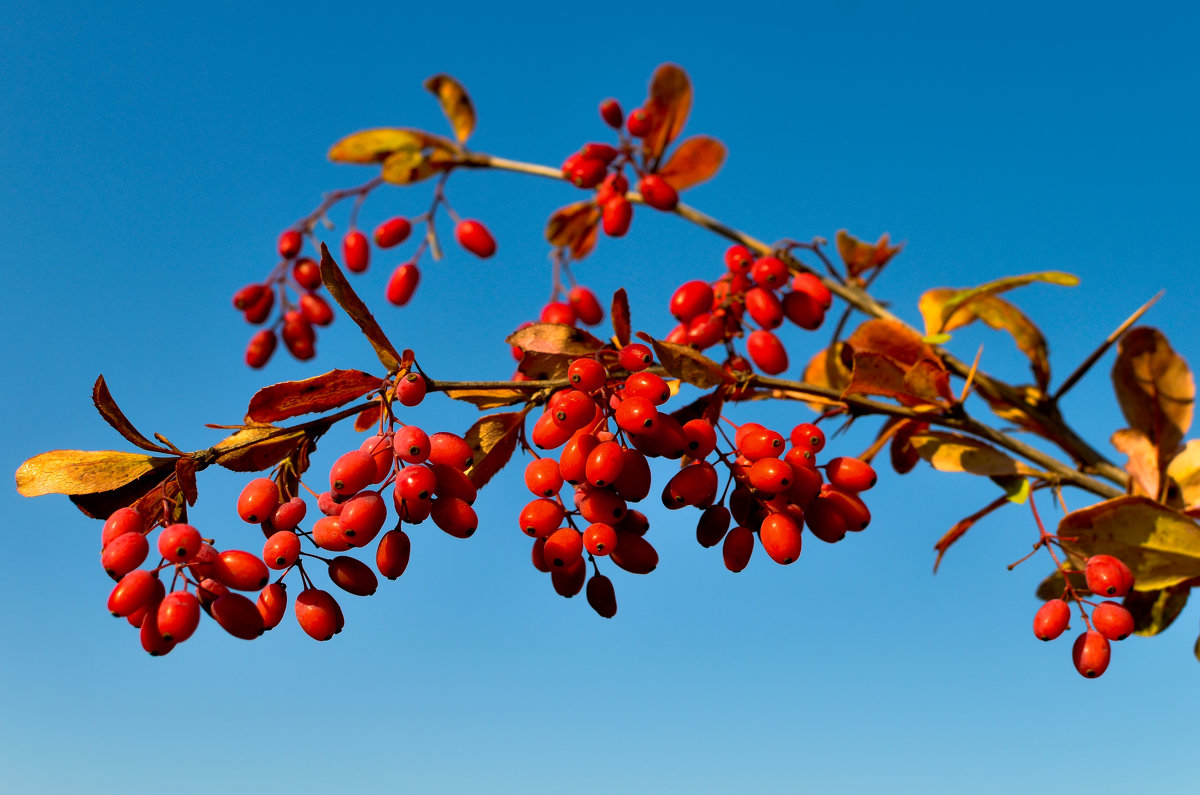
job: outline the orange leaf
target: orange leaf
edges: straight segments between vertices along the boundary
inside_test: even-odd
[[[459,143],[465,143],[473,131],[476,123],[476,115],[472,102],[464,87],[454,78],[445,74],[438,74],[427,79],[424,84],[425,88],[437,97],[445,114],[450,122]]]
[[[895,471],[899,474],[905,474],[913,469],[920,459],[920,455],[911,443],[912,437],[929,429],[928,423],[911,420],[906,420],[901,422],[893,437],[890,452],[891,463]]]
[[[598,227],[602,214],[594,201],[586,200],[568,205],[555,211],[548,220],[545,232],[546,240],[556,247],[569,249],[573,258],[577,260],[584,258],[594,248],[598,235]]]
[[[843,342],[839,342],[816,353],[807,364],[803,376],[803,380],[814,385],[842,391],[849,385],[851,378],[851,369],[843,360],[843,352],[849,355]],[[824,403],[807,402],[814,411],[822,411],[826,408]]]
[[[664,165],[658,170],[658,174],[674,188],[680,191],[710,179],[720,168],[726,156],[726,148],[720,141],[709,136],[693,136],[681,142]]]
[[[881,267],[903,248],[903,244],[894,247],[889,245],[889,236],[885,232],[875,244],[867,243],[856,238],[843,229],[838,231],[835,238],[836,246],[850,276],[855,278],[870,270]]]
[[[24,496],[29,497],[53,493],[72,495],[81,495],[112,491],[151,474],[164,476],[174,469],[176,457],[154,457],[139,453],[108,451],[56,450],[37,455],[21,464],[16,473],[17,491]]]
[[[1157,448],[1160,465],[1165,465],[1175,454],[1192,421],[1195,387],[1192,374],[1187,364],[1171,347],[1162,333],[1150,327],[1138,327],[1128,331],[1118,344],[1118,355],[1112,371],[1113,384],[1120,407],[1131,427],[1144,433]]]
[[[444,390],[443,393],[446,397],[471,403],[481,409],[487,409],[516,404],[525,400],[531,393],[527,390],[500,387],[498,388],[468,388]]]
[[[382,414],[382,404],[376,400],[373,404],[358,414],[355,420],[354,427],[355,431],[362,432],[372,428],[377,425]]]
[[[329,253],[326,245],[322,242],[321,249],[322,255],[320,269],[322,280],[332,296],[360,328],[374,349],[377,356],[389,373],[397,372],[400,367],[400,355],[387,337],[367,307],[357,295]]]
[[[175,470],[176,481],[182,494],[186,500],[188,505],[194,505],[198,497],[196,474],[199,468],[199,461],[189,456],[176,459]]]
[[[294,453],[307,436],[303,430],[291,430],[268,425],[243,427],[213,447],[212,452],[216,454],[216,462],[224,468],[239,472],[256,472],[268,469]]]
[[[510,459],[515,449],[525,416],[525,412],[507,412],[483,417],[476,421],[463,437],[474,452],[474,461],[467,474],[476,488],[482,488]]]
[[[356,370],[335,370],[303,380],[278,383],[261,389],[251,399],[247,415],[248,419],[256,423],[268,423],[308,413],[323,412],[342,405],[380,388],[381,378],[368,373]]]
[[[403,151],[420,153],[430,150],[446,152],[453,152],[455,148],[452,142],[440,136],[433,135],[420,130],[399,128],[379,128],[361,131],[347,136],[335,143],[328,153],[329,159],[335,162],[358,164],[370,164],[384,161],[395,153]]]
[[[657,68],[652,78],[648,97],[645,106],[651,117],[651,130],[643,139],[643,154],[648,161],[658,161],[670,143],[678,137],[689,117],[692,101],[692,91],[690,81],[685,71],[673,64],[663,64]]]
[[[624,288],[620,288],[614,293],[610,315],[616,339],[621,346],[629,345],[631,339],[631,324],[629,304],[627,294]]]
[[[935,352],[915,332],[898,322],[883,320],[870,320],[860,325],[845,343],[852,355],[853,366],[850,382],[844,389],[843,394],[873,394],[894,398],[905,405],[944,404],[953,402],[954,398],[949,385],[949,374]]]
[[[1111,442],[1118,451],[1128,456],[1125,469],[1131,477],[1132,493],[1157,499],[1159,493],[1160,469],[1156,450],[1147,436],[1139,431],[1131,429],[1120,429],[1112,435]]]
[[[637,336],[648,343],[654,348],[657,358],[667,373],[685,382],[703,389],[726,383],[732,383],[735,379],[718,364],[690,346],[656,340],[643,332],[639,332]]]

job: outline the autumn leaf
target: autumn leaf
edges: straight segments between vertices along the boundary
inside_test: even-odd
[[[176,457],[158,457],[137,453],[110,451],[53,450],[33,457],[21,464],[16,473],[17,491],[24,496],[30,497],[53,493],[71,495],[83,495],[112,491],[148,475],[168,474],[174,469]]]
[[[175,466],[175,476],[181,492],[188,505],[194,506],[198,498],[198,490],[196,478],[196,474],[200,467],[200,462],[196,459],[188,456],[176,459]]]
[[[884,320],[871,320],[861,324],[845,343],[852,357],[853,366],[849,383],[843,390],[843,395],[864,394],[889,397],[909,406],[928,404],[946,405],[955,400],[949,386],[949,374],[935,352],[916,333],[899,322]]]
[[[240,472],[255,472],[269,469],[291,455],[307,436],[303,430],[291,430],[265,425],[241,428],[208,451],[215,456],[216,463],[229,470]]]
[[[803,378],[804,382],[840,392],[844,391],[851,381],[851,370],[843,360],[843,354],[849,360],[849,352],[845,347],[844,342],[838,342],[833,345],[818,352],[810,359],[804,371]],[[806,402],[815,411],[823,411],[826,403]]]
[[[1200,525],[1182,514],[1145,497],[1122,496],[1071,512],[1062,519],[1057,530],[1063,549],[1080,562],[1094,554],[1110,554],[1122,560],[1132,571],[1135,577],[1134,589],[1148,591],[1167,588],[1200,575]]]
[[[1147,327],[1137,327],[1128,331],[1118,344],[1118,354],[1112,370],[1114,389],[1123,414],[1131,427],[1145,434],[1157,448],[1160,464],[1165,465],[1173,457],[1191,424],[1195,397],[1195,386],[1192,374],[1187,364],[1171,347],[1160,331]]]
[[[735,379],[718,364],[690,346],[656,340],[643,332],[639,332],[637,336],[654,347],[657,358],[667,373],[683,381],[703,389],[725,383],[732,383]]]
[[[511,405],[522,402],[529,396],[530,391],[508,388],[498,387],[496,388],[467,388],[443,390],[443,394],[449,398],[471,403],[480,409],[488,409]]]
[[[516,331],[507,338],[506,342],[526,352],[561,354],[573,356],[583,356],[598,350],[604,346],[603,342],[584,330],[563,324],[549,323],[536,323]]]
[[[400,370],[400,356],[371,313],[352,288],[342,272],[330,255],[327,247],[323,242],[320,247],[322,255],[320,269],[322,280],[332,296],[348,315],[360,328],[374,349],[378,358],[389,374]]]
[[[390,184],[403,185],[414,184],[424,180],[444,170],[446,166],[440,166],[418,150],[400,150],[387,157],[383,162],[381,173],[382,178]]]
[[[355,420],[354,427],[355,431],[362,432],[371,429],[377,425],[382,415],[382,403],[377,398],[372,404],[358,414]]]
[[[869,271],[883,266],[902,249],[903,245],[893,247],[889,245],[889,237],[885,232],[875,244],[867,243],[856,238],[843,229],[836,233],[835,244],[849,275],[854,279]]]
[[[600,208],[591,199],[568,205],[558,209],[549,218],[545,231],[546,240],[555,247],[568,249],[573,259],[580,260],[587,256],[594,247],[598,236],[599,223],[602,215]]]
[[[1111,442],[1116,449],[1129,457],[1124,469],[1130,474],[1133,493],[1157,499],[1159,492],[1160,472],[1157,452],[1148,437],[1140,431],[1129,429],[1120,429],[1112,435]]]
[[[652,165],[650,170],[655,171],[662,154],[681,132],[689,116],[692,102],[692,88],[686,72],[678,66],[668,63],[658,67],[652,77],[648,97],[644,106],[651,118],[651,129],[643,139],[643,155]]]
[[[984,476],[997,476],[1031,474],[1035,472],[1015,459],[991,446],[968,436],[939,431],[926,431],[910,436],[909,443],[921,458],[929,462],[937,470],[947,472],[963,472]]]
[[[912,470],[920,459],[920,455],[910,442],[914,435],[928,430],[928,423],[912,420],[904,420],[899,424],[892,438],[890,450],[890,457],[893,468],[898,474],[905,474]]]
[[[1200,440],[1193,440],[1188,442],[1181,453],[1172,459],[1167,469],[1167,475],[1179,491],[1182,504],[1188,508],[1200,505]]]
[[[369,164],[383,162],[396,152],[411,152],[422,153],[428,150],[453,152],[455,148],[453,143],[447,139],[420,130],[397,128],[379,128],[357,132],[340,140],[331,147],[328,156],[331,161],[354,164]]]
[[[449,121],[460,144],[465,143],[472,133],[476,123],[476,114],[470,98],[464,87],[454,78],[445,74],[438,74],[427,79],[424,84],[425,88],[437,97],[446,116]]]
[[[964,313],[964,320],[948,327],[948,322],[958,310],[969,308],[972,303],[994,295],[1036,282],[1041,282],[1065,286],[1076,286],[1079,282],[1078,277],[1068,273],[1057,271],[1045,271],[1002,278],[975,287],[958,290],[950,290],[947,295],[940,292],[950,288],[942,288],[938,292],[939,299],[926,305],[924,295],[921,302],[921,309],[926,325],[926,334],[931,335],[962,326],[974,319],[969,313]]]
[[[250,400],[247,416],[254,423],[269,423],[308,413],[323,412],[340,406],[380,388],[382,381],[380,377],[362,371],[337,369],[304,380],[283,382],[262,388]]]
[[[1133,616],[1135,634],[1146,636],[1157,635],[1169,627],[1181,613],[1188,600],[1190,588],[1185,586],[1154,591],[1132,591],[1123,599],[1123,605]]]
[[[619,288],[614,294],[610,314],[615,336],[619,345],[624,346],[629,344],[631,340],[631,324],[628,298],[624,288]]]
[[[92,395],[94,404],[103,418],[128,441],[143,449],[155,452],[165,453],[172,452],[167,448],[148,439],[137,430],[119,408],[110,393],[103,375],[99,375],[94,385]]]
[[[476,488],[482,488],[509,460],[514,452],[525,416],[525,412],[509,412],[485,416],[476,421],[463,437],[473,451],[473,463],[467,474]]]
[[[709,136],[692,136],[681,142],[657,173],[678,192],[709,179],[717,173],[726,158],[726,148],[720,141]]]

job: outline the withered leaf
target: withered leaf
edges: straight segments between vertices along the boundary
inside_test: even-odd
[[[557,380],[566,378],[569,367],[575,356],[567,354],[555,353],[546,353],[531,351],[524,351],[517,370],[532,380]]]
[[[856,278],[869,271],[883,266],[902,249],[903,245],[890,247],[888,234],[884,233],[876,243],[870,244],[856,238],[843,229],[836,233],[835,244],[850,277]]]
[[[1033,471],[1015,459],[986,443],[964,435],[940,431],[925,431],[911,435],[909,443],[917,453],[939,471],[952,472],[963,472],[984,476],[996,476],[1029,474]]]
[[[631,339],[631,322],[629,304],[625,288],[619,288],[613,295],[612,305],[610,315],[616,339],[621,346],[629,345]]]
[[[530,395],[530,391],[501,387],[495,388],[468,388],[444,390],[443,394],[452,399],[468,402],[481,409],[488,409],[511,405],[522,402]]]
[[[656,340],[643,332],[639,332],[637,336],[652,346],[659,361],[668,374],[688,383],[703,389],[725,383],[732,383],[735,379],[718,364],[690,346]]]
[[[156,457],[138,453],[111,451],[54,450],[33,457],[22,463],[16,473],[17,491],[24,496],[29,497],[53,493],[72,495],[91,494],[112,491],[152,473],[165,475],[174,470],[176,457]]]
[[[678,192],[709,179],[715,175],[723,163],[726,156],[726,149],[722,142],[712,137],[702,135],[690,137],[682,141],[659,170],[658,174]]]
[[[182,494],[186,500],[188,505],[194,506],[198,496],[198,490],[196,476],[200,463],[197,459],[190,457],[181,457],[176,460],[175,469],[176,480]]]
[[[598,227],[602,213],[593,200],[585,200],[568,205],[558,209],[549,218],[545,231],[546,240],[555,247],[568,249],[575,260],[583,259],[594,247],[598,234]]]
[[[482,417],[473,424],[464,437],[474,454],[474,462],[467,473],[473,484],[478,488],[482,488],[510,459],[515,449],[525,414],[521,412],[507,412]]]
[[[124,414],[111,396],[103,375],[99,375],[95,383],[92,394],[94,404],[103,418],[128,441],[143,449],[155,452],[170,453],[169,449],[148,439],[137,430]]]
[[[322,242],[320,271],[323,283],[337,302],[360,328],[374,349],[376,354],[388,373],[398,372],[400,355],[396,350],[366,306],[354,291],[340,269],[330,255],[326,245]]]
[[[1128,456],[1125,469],[1131,477],[1132,493],[1157,499],[1159,491],[1160,473],[1157,451],[1147,436],[1139,431],[1131,429],[1120,429],[1112,435],[1111,442],[1118,451]]]
[[[345,370],[335,369],[320,375],[298,381],[283,382],[262,388],[251,399],[247,415],[250,420],[256,423],[268,423],[308,413],[323,412],[338,407],[380,388],[382,382],[381,378],[359,370]]]
[[[267,426],[254,426],[239,430],[214,446],[211,451],[216,455],[216,463],[230,470],[240,472],[255,472],[269,469],[292,454],[307,436],[303,430],[292,430]]]
[[[573,356],[582,356],[603,348],[604,343],[586,331],[565,324],[549,323],[536,323],[516,331],[507,338],[506,342],[526,352],[565,354]]]
[[[1122,411],[1131,427],[1144,433],[1158,449],[1160,463],[1164,465],[1172,459],[1191,424],[1195,397],[1195,386],[1192,373],[1185,361],[1173,350],[1162,333],[1150,327],[1135,327],[1127,332],[1118,343],[1118,354],[1112,370],[1114,389]]]
[[[1168,628],[1181,613],[1187,602],[1190,591],[1189,587],[1184,586],[1154,591],[1132,591],[1123,599],[1123,605],[1134,616],[1134,634],[1145,636],[1157,635]]]
[[[437,97],[459,143],[465,143],[472,133],[476,123],[476,113],[470,98],[464,87],[454,78],[445,74],[438,74],[427,79],[424,84],[425,88]]]
[[[1200,525],[1186,516],[1145,497],[1122,496],[1071,512],[1060,521],[1058,532],[1063,549],[1081,561],[1094,554],[1110,554],[1122,560],[1132,571],[1135,577],[1134,589],[1145,591],[1167,588],[1200,575]]]
[[[651,130],[643,139],[643,155],[655,165],[671,142],[678,137],[686,123],[692,105],[692,90],[689,77],[683,69],[673,64],[667,63],[659,66],[653,74],[645,106],[651,117]]]

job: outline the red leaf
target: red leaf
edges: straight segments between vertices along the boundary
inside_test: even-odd
[[[687,121],[692,103],[692,91],[690,81],[685,71],[676,65],[667,63],[658,67],[653,75],[645,107],[651,115],[651,131],[643,138],[643,153],[648,161],[657,161],[673,140],[677,138]]]
[[[109,391],[103,376],[99,375],[93,387],[93,401],[101,416],[128,441],[141,448],[155,452],[170,453],[172,450],[149,440],[136,429],[116,404]]]
[[[718,140],[709,136],[695,136],[682,141],[664,165],[656,172],[675,189],[680,191],[710,179],[720,168],[726,156],[725,146]]]
[[[469,477],[476,488],[482,488],[510,459],[515,449],[525,416],[524,412],[507,412],[483,417],[476,421],[463,437],[474,452],[474,462],[468,472]]]
[[[621,346],[627,346],[631,340],[631,324],[628,298],[624,288],[619,288],[614,294],[610,314],[615,336]]]
[[[283,382],[260,389],[251,399],[247,416],[253,423],[268,423],[308,413],[322,412],[335,408],[380,388],[382,378],[357,370],[333,370],[323,374],[299,381]]]
[[[399,372],[401,355],[396,350],[364,303],[354,291],[340,269],[330,255],[326,245],[322,242],[321,249],[322,256],[320,270],[322,280],[332,296],[354,322],[358,325],[373,347],[380,361],[389,373]]]

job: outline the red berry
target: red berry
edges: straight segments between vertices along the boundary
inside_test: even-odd
[[[570,168],[564,168],[564,176],[577,187],[587,189],[595,187],[603,181],[607,172],[607,163],[601,159],[583,156],[570,161]]]
[[[1067,603],[1060,599],[1052,599],[1043,604],[1035,614],[1033,625],[1035,637],[1043,641],[1049,641],[1057,638],[1069,627],[1070,609]]]
[[[405,217],[395,217],[384,222],[377,226],[372,234],[376,245],[381,248],[391,248],[404,242],[408,237],[411,231],[411,224]]]
[[[565,515],[563,508],[557,501],[545,498],[538,498],[526,504],[519,515],[518,520],[520,527],[526,535],[537,538],[547,538],[558,529]]]
[[[617,613],[617,606],[614,589],[610,579],[597,573],[588,580],[586,590],[586,597],[589,604],[599,616],[606,618],[612,618]]]
[[[781,288],[787,282],[788,272],[786,264],[778,258],[773,256],[765,256],[757,259],[753,264],[750,270],[750,276],[759,287],[774,290]]]
[[[319,288],[322,284],[319,266],[317,262],[309,258],[300,258],[292,265],[292,277],[303,289],[314,290]]]
[[[478,525],[478,518],[473,508],[465,501],[458,497],[447,496],[436,499],[431,508],[431,516],[435,524],[446,533],[457,538],[467,538],[474,534]]]
[[[723,257],[727,268],[730,272],[737,273],[748,273],[751,269],[754,263],[754,257],[750,250],[744,246],[739,244],[735,244],[728,249]]]
[[[654,428],[659,418],[659,414],[653,403],[643,397],[631,396],[621,401],[615,412],[615,421],[620,428],[628,433],[648,433]]]
[[[252,324],[258,324],[264,322],[270,314],[274,305],[275,295],[275,291],[270,289],[266,289],[261,294],[258,299],[244,310],[245,319]]]
[[[303,499],[299,497],[293,497],[287,502],[279,506],[271,517],[271,526],[277,530],[292,530],[303,520],[306,514],[307,506]]]
[[[1135,623],[1132,614],[1121,604],[1111,601],[1105,601],[1095,607],[1092,614],[1092,621],[1096,630],[1107,639],[1111,641],[1123,640],[1135,630]]]
[[[752,428],[746,429],[747,423],[743,425],[735,437],[735,443],[738,451],[743,457],[752,462],[756,462],[762,459],[771,458],[778,459],[783,455],[785,448],[783,437],[778,433],[755,423]]]
[[[299,536],[289,530],[277,532],[271,535],[264,544],[263,557],[264,561],[269,568],[277,570],[283,570],[294,564],[299,558],[301,547]]]
[[[856,493],[870,489],[877,481],[876,473],[870,465],[856,458],[850,457],[837,457],[829,460],[825,466],[827,480],[832,485],[843,490]]]
[[[603,386],[607,378],[607,373],[603,365],[593,359],[580,358],[573,361],[570,365],[567,372],[568,378],[574,388],[582,392],[589,393]]]
[[[210,613],[220,626],[235,637],[246,640],[252,640],[262,634],[266,629],[263,616],[256,603],[241,594],[227,593],[215,599],[210,607]]]
[[[697,459],[705,459],[716,447],[716,431],[712,424],[702,419],[696,419],[685,422],[682,428],[687,440],[687,455]]]
[[[164,640],[180,643],[190,637],[198,626],[200,618],[200,605],[195,595],[185,591],[176,591],[166,595],[159,604],[157,611],[157,628]]]
[[[649,347],[640,343],[633,343],[622,348],[618,355],[620,365],[631,372],[641,371],[653,364],[653,353]]]
[[[247,483],[242,490],[238,499],[237,510],[240,517],[248,523],[261,523],[271,518],[281,503],[277,484],[269,478],[257,478]]]
[[[748,474],[751,485],[758,490],[767,494],[774,495],[788,490],[794,479],[792,467],[783,461],[775,458],[763,458],[753,463]]]
[[[350,496],[356,494],[372,482],[377,471],[375,461],[371,455],[360,450],[354,450],[344,454],[335,462],[330,471],[331,491],[338,495]]]
[[[771,290],[760,287],[753,287],[745,293],[745,302],[746,310],[754,321],[764,329],[770,330],[776,328],[783,323],[784,309],[780,301]]]
[[[546,304],[542,309],[539,316],[540,323],[556,323],[566,325],[574,325],[576,318],[576,313],[569,303],[554,301]]]
[[[568,294],[568,301],[577,318],[586,325],[596,325],[603,320],[604,314],[597,298],[593,292],[586,287],[576,286],[571,289]]]
[[[303,239],[300,231],[292,229],[283,232],[278,239],[278,253],[285,259],[292,259],[298,255],[302,247]]]
[[[725,536],[723,547],[723,558],[725,566],[729,571],[737,573],[745,569],[751,557],[754,546],[754,533],[746,527],[738,526],[730,530]]]
[[[805,517],[806,523],[814,536],[828,543],[836,543],[844,538],[849,529],[846,519],[833,500],[823,497],[817,497],[809,502],[805,507]]]
[[[126,533],[133,532],[141,534],[144,528],[143,518],[137,510],[131,507],[125,507],[115,510],[106,520],[102,530],[102,550],[115,538]]]
[[[402,575],[406,569],[409,561],[411,550],[411,541],[408,535],[401,529],[394,529],[384,534],[380,539],[376,553],[376,566],[381,575],[389,579],[395,579]]]
[[[361,547],[371,542],[378,535],[387,518],[386,505],[378,493],[366,491],[357,495],[345,503],[338,520],[343,534],[352,545]]]
[[[814,424],[805,422],[797,425],[793,428],[789,436],[791,444],[798,447],[805,447],[815,453],[821,451],[825,445],[825,436],[822,430]]]
[[[273,329],[266,328],[259,331],[254,334],[247,346],[244,357],[246,364],[253,368],[258,369],[266,365],[277,346],[277,337]]]
[[[124,533],[110,541],[104,549],[101,556],[101,564],[106,573],[114,580],[119,580],[127,574],[140,566],[145,560],[149,551],[149,544],[145,537],[140,531]]]
[[[387,285],[385,293],[386,300],[397,306],[404,306],[411,299],[420,280],[420,274],[417,265],[413,263],[406,263],[398,266],[391,276]]]
[[[714,546],[723,540],[729,528],[731,517],[729,510],[722,505],[714,505],[704,509],[698,522],[696,531],[697,541],[704,547],[708,548]]]
[[[788,358],[785,348],[776,336],[767,330],[755,330],[749,334],[746,343],[747,352],[756,365],[764,372],[770,375],[777,375],[785,371],[788,366]]]
[[[263,284],[255,283],[246,286],[238,290],[233,297],[233,306],[240,311],[245,311],[262,299],[264,293],[270,291],[270,286]]]
[[[651,114],[646,108],[638,108],[631,113],[626,122],[628,131],[633,137],[640,138],[648,134],[652,130],[653,120]]]
[[[541,458],[531,461],[527,466],[524,473],[524,480],[527,487],[535,496],[547,498],[552,497],[558,493],[564,482],[559,469],[558,462],[551,458]]]
[[[602,223],[605,234],[611,237],[620,237],[626,234],[630,226],[633,213],[632,205],[625,196],[621,195],[610,198],[604,202],[602,209]]]
[[[568,526],[557,530],[546,539],[543,553],[545,561],[554,569],[570,568],[581,557],[583,550],[583,538],[579,532]]]
[[[639,190],[646,204],[658,210],[667,211],[675,209],[679,199],[677,191],[667,181],[657,174],[648,174],[639,181]]]
[[[642,537],[633,533],[618,533],[618,540],[616,546],[610,550],[609,557],[617,566],[630,573],[637,574],[648,574],[658,567],[659,557],[657,552],[653,545]]]
[[[284,583],[272,583],[262,590],[256,602],[257,609],[262,619],[264,631],[275,628],[281,622],[287,607],[287,597]]]
[[[398,380],[396,387],[396,398],[404,406],[413,407],[419,405],[423,400],[427,391],[427,384],[425,379],[420,373],[410,372]]]
[[[199,551],[203,543],[200,533],[196,528],[190,525],[180,523],[170,525],[164,528],[158,539],[158,548],[163,558],[172,563],[183,563],[194,557]]]
[[[1088,631],[1078,636],[1073,646],[1072,653],[1073,662],[1080,674],[1087,678],[1096,678],[1104,673],[1110,663],[1111,648],[1107,639],[1097,631]]]
[[[107,605],[110,612],[115,616],[128,616],[148,603],[162,598],[163,584],[154,573],[143,569],[136,569],[123,576],[111,592]]]
[[[365,235],[357,229],[352,229],[345,234],[342,243],[342,250],[345,267],[350,271],[358,273],[367,270],[369,263],[370,250],[368,241]]]
[[[1088,587],[1093,593],[1104,596],[1125,596],[1133,586],[1133,575],[1127,566],[1120,560],[1110,555],[1093,555],[1088,560],[1085,567],[1085,576]]]
[[[778,563],[785,565],[795,562],[801,551],[801,526],[790,516],[783,513],[772,513],[764,519],[759,531],[759,539],[764,549],[770,557]]]
[[[610,98],[603,101],[600,105],[599,110],[602,118],[611,128],[618,129],[621,127],[623,120],[623,111],[618,101]]]
[[[322,297],[313,293],[304,293],[299,299],[300,310],[306,319],[314,325],[323,326],[329,325],[333,320],[334,316],[332,308]]]
[[[170,652],[176,645],[175,641],[164,638],[159,631],[157,621],[157,605],[148,608],[140,625],[140,638],[143,648],[152,656],[161,656]]]
[[[247,591],[256,591],[265,586],[269,579],[268,571],[263,561],[259,557],[242,550],[228,550],[221,553],[213,563],[213,577],[231,589]]]
[[[706,507],[712,503],[716,496],[718,485],[718,477],[715,469],[706,462],[700,461],[682,468],[668,481],[663,491],[663,504],[667,507],[673,509],[689,505]]]
[[[782,313],[794,324],[807,330],[815,330],[822,325],[825,315],[825,310],[816,303],[808,294],[796,291],[784,295],[781,305]]]
[[[310,588],[304,590],[297,596],[294,606],[298,622],[303,630],[311,637],[319,641],[327,641],[341,629],[341,610],[334,597],[327,592],[319,589]]]
[[[338,556],[329,563],[328,572],[331,581],[340,588],[352,594],[362,596],[370,596],[377,590],[378,582],[376,575],[366,564],[359,560],[348,556]]]
[[[340,516],[325,516],[315,522],[311,530],[313,542],[322,549],[339,552],[349,550],[352,546],[350,540],[345,537],[340,525]]]
[[[795,275],[792,281],[792,289],[797,292],[804,293],[811,297],[822,310],[828,310],[832,303],[832,293],[817,276],[811,273],[802,272]]]
[[[445,465],[464,472],[473,464],[473,451],[463,438],[454,433],[446,432],[436,432],[429,437],[431,448],[429,458],[431,462]]]
[[[407,463],[415,464],[423,462],[428,458],[431,451],[431,443],[428,435],[420,428],[414,425],[407,425],[396,431],[393,437],[393,448],[395,456]]]
[[[609,555],[618,543],[618,534],[612,526],[606,523],[592,523],[585,531],[583,535],[583,545],[591,555],[602,556]]]
[[[679,320],[686,323],[703,313],[708,312],[713,308],[714,294],[711,285],[701,280],[694,280],[685,283],[678,288],[673,295],[670,302],[670,312]]]
[[[468,219],[459,222],[456,227],[455,232],[456,239],[463,248],[481,258],[488,258],[494,255],[497,247],[494,239],[486,227],[476,220]]]

